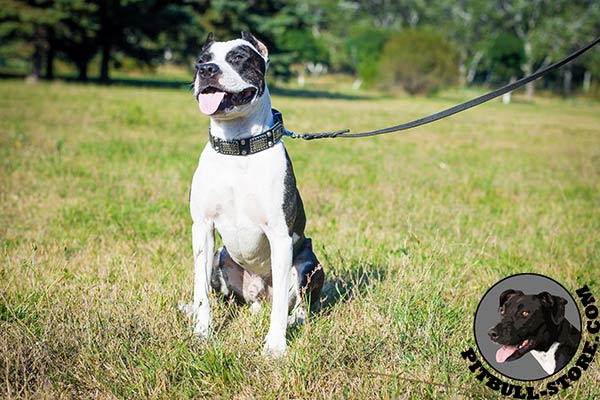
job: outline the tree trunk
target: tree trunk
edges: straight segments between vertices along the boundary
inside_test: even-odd
[[[102,45],[102,52],[100,72],[100,77],[99,79],[101,83],[107,84],[110,82],[109,69],[111,46],[109,42],[105,41]]]
[[[511,100],[512,91],[506,93],[502,96],[502,100],[503,104],[510,104]],[[514,83],[516,80],[516,78],[514,76],[510,78],[510,83]]]
[[[483,52],[481,51],[477,51],[473,57],[473,58],[471,62],[467,73],[466,80],[467,84],[471,84],[473,81],[475,77],[477,70],[479,64],[483,56]]]
[[[78,60],[77,62],[78,76],[78,80],[84,82],[88,81],[88,76],[87,72],[88,68],[88,60]]]
[[[30,72],[26,79],[33,82],[38,81],[41,75],[42,65],[42,53],[43,49],[37,42],[34,46],[34,52],[32,56],[32,67]]]
[[[526,76],[532,74],[533,70],[533,63],[532,46],[529,40],[524,41],[525,58],[525,62],[522,67],[524,72]],[[535,80],[526,85],[526,91],[527,97],[530,101],[532,99],[535,93]]]
[[[570,96],[572,91],[572,69],[570,65],[567,65],[564,71],[563,78],[563,87],[564,95],[566,96]]]
[[[54,79],[54,70],[53,66],[54,62],[55,54],[54,31],[51,29],[49,29],[48,34],[48,46],[46,54],[46,60],[45,77],[48,81]]]
[[[112,39],[112,31],[111,22],[108,13],[109,4],[108,3],[109,0],[103,0],[99,2],[100,26],[100,30],[99,34],[101,50],[101,60],[99,82],[107,85],[110,81],[109,72],[109,67],[111,55]]]
[[[529,100],[533,99],[535,92],[535,90],[534,81],[530,82],[531,83],[526,84],[526,91],[527,97]]]
[[[583,92],[588,94],[591,86],[591,79],[592,75],[590,71],[588,70],[586,70],[584,74],[583,83]]]

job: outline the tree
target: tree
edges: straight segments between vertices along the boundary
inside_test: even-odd
[[[521,75],[521,66],[524,62],[525,54],[523,43],[516,35],[508,33],[504,33],[491,40],[487,53],[487,67],[493,80],[500,83],[515,80],[517,76]]]
[[[214,32],[217,38],[230,38],[239,36],[239,32],[243,30],[252,32],[263,41],[269,50],[272,62],[269,70],[279,77],[290,78],[290,65],[309,62],[327,62],[327,50],[320,44],[311,28],[315,25],[316,17],[308,3],[286,0],[258,0],[251,3],[238,0],[234,1],[214,0],[205,14],[201,19],[205,30]],[[308,46],[304,50],[301,46]]]
[[[31,76],[40,77],[44,57],[46,61],[46,77],[50,79],[54,76],[53,67],[54,57],[59,56],[77,65],[79,79],[87,80],[87,67],[91,58],[97,53],[95,12],[97,8],[93,3],[82,0],[59,1],[45,0],[6,0],[0,19],[2,26],[0,35],[4,40],[20,43],[27,48],[32,61]]]
[[[152,65],[163,59],[165,49],[164,42],[159,39],[163,37],[176,37],[179,31],[193,22],[193,12],[203,11],[202,3],[198,1],[196,11],[191,6],[186,7],[183,1],[115,0],[98,0],[98,18],[99,22],[98,41],[101,54],[101,61],[99,78],[101,82],[106,83],[110,81],[109,72],[110,61],[119,55],[130,57],[142,64]],[[200,34],[194,37],[199,39]],[[196,32],[200,30],[196,26]]]
[[[500,24],[504,27],[505,31],[511,31],[515,33],[523,43],[525,56],[522,68],[525,75],[529,75],[534,72],[534,68],[537,50],[535,46],[534,36],[540,34],[544,19],[551,15],[554,10],[554,0],[499,0],[496,5],[494,1],[489,3],[489,14],[495,17]],[[534,86],[535,82],[531,82],[525,86],[528,98],[532,98],[535,91]]]
[[[540,27],[533,36],[532,40],[537,50],[537,57],[547,59],[547,62],[558,59],[574,51],[600,34],[600,3],[592,0],[556,0],[553,4],[554,8],[552,14],[543,20]],[[597,47],[586,54],[563,67],[559,72],[562,77],[562,92],[566,95],[571,95],[573,88],[574,71],[579,70],[583,71],[581,78],[585,89],[588,89],[593,71],[600,77],[600,72],[594,64],[595,58],[600,57],[600,51]]]
[[[41,76],[43,60],[46,59],[46,77],[53,78],[53,70],[52,65],[55,52],[54,28],[62,16],[56,9],[52,0],[5,0],[0,10],[0,39],[5,43],[9,42],[16,43],[21,52],[25,54],[27,58],[31,60],[31,66],[29,74],[33,79],[37,79]]]
[[[442,34],[431,30],[411,30],[403,31],[390,37],[383,49],[381,57],[380,70],[381,83],[387,88],[391,88],[399,86],[411,94],[423,93],[428,94],[455,82],[458,75],[458,65],[459,55],[453,44],[446,40]]]
[[[459,45],[460,57],[460,67],[462,83],[468,85],[473,83],[481,63],[484,59],[489,45],[489,41],[494,39],[502,31],[496,19],[490,18],[488,6],[489,0],[470,0],[464,1],[442,0],[432,3],[432,13],[437,17],[431,23],[446,34],[448,38]]]
[[[186,0],[96,0],[92,1],[80,0],[57,1],[47,0],[7,0],[6,7],[0,10],[0,36],[3,40],[17,42],[28,47],[32,63],[32,74],[39,76],[41,69],[42,60],[46,58],[46,74],[50,79],[53,75],[53,62],[55,55],[74,64],[78,71],[78,79],[84,81],[88,79],[88,65],[95,55],[101,52],[100,73],[100,82],[108,82],[110,63],[119,57],[130,57],[143,64],[151,65],[162,59],[166,41],[171,38],[181,38],[180,31],[187,30],[184,39],[194,38],[198,44],[200,35],[192,32],[204,32],[196,26],[194,30],[190,29],[191,24],[198,21],[193,17],[206,8],[206,2],[192,2],[188,5]]]
[[[56,48],[58,55],[66,60],[74,63],[78,71],[78,80],[85,81],[88,79],[88,67],[91,60],[96,54],[98,50],[98,5],[94,3],[83,0],[72,0],[63,2],[56,2],[55,6],[61,17],[55,29],[55,36]]]
[[[366,27],[362,29],[358,29],[351,33],[349,37],[346,41],[347,50],[349,53],[352,64],[362,81],[369,85],[373,84],[377,80],[377,76],[379,72],[379,65],[381,53],[389,37],[389,33],[380,29],[370,27]]]

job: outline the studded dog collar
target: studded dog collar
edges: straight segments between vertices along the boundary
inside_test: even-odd
[[[245,139],[240,139],[224,140],[214,136],[209,132],[209,137],[212,148],[217,152],[225,155],[244,156],[257,153],[272,147],[284,136],[285,132],[282,115],[279,111],[272,109],[274,122],[273,126],[268,130],[256,136]]]

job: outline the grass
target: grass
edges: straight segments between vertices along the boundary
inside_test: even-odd
[[[5,398],[331,398],[424,398],[491,397],[492,393],[469,372],[460,352],[475,344],[472,332],[473,316],[480,298],[493,283],[513,273],[536,272],[555,278],[572,291],[587,282],[600,297],[600,106],[595,102],[538,98],[534,102],[492,103],[410,133],[371,139],[296,142],[286,139],[308,215],[307,232],[326,271],[324,309],[300,329],[289,329],[289,354],[282,360],[263,359],[260,354],[268,325],[269,306],[253,316],[248,309],[213,300],[216,333],[209,343],[194,339],[189,322],[177,312],[177,306],[192,299],[192,268],[188,190],[197,159],[207,140],[208,119],[200,115],[190,93],[182,90],[90,86],[58,83],[29,85],[14,81],[2,81],[0,91],[0,397]],[[459,92],[434,98],[345,98],[274,97],[274,105],[283,112],[287,128],[297,131],[320,131],[350,127],[356,131],[392,125],[448,107],[464,96]],[[598,359],[564,397],[587,399],[599,397],[600,369]]]

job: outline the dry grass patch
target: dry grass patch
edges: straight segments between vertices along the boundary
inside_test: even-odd
[[[322,310],[303,327],[288,330],[289,355],[275,362],[260,356],[270,310],[268,304],[255,316],[247,309],[214,299],[215,336],[210,342],[199,342],[177,307],[191,298],[192,272],[188,191],[197,158],[206,142],[207,120],[199,115],[191,95],[185,91],[50,84],[27,85],[6,80],[0,84],[0,397],[7,398],[366,398],[454,398],[492,395],[468,371],[459,352],[473,345],[472,320],[479,299],[494,282],[516,272],[537,272],[553,277],[572,290],[587,282],[600,297],[600,116],[597,103],[544,99],[507,106],[493,103],[404,135],[351,141],[287,142],[308,216],[308,232],[327,274]],[[319,99],[276,97],[273,104],[284,113],[286,125],[294,131],[320,131],[348,127],[358,130],[387,126],[442,109],[460,100],[453,98]],[[571,399],[599,397],[600,370],[597,361],[565,395]]]

